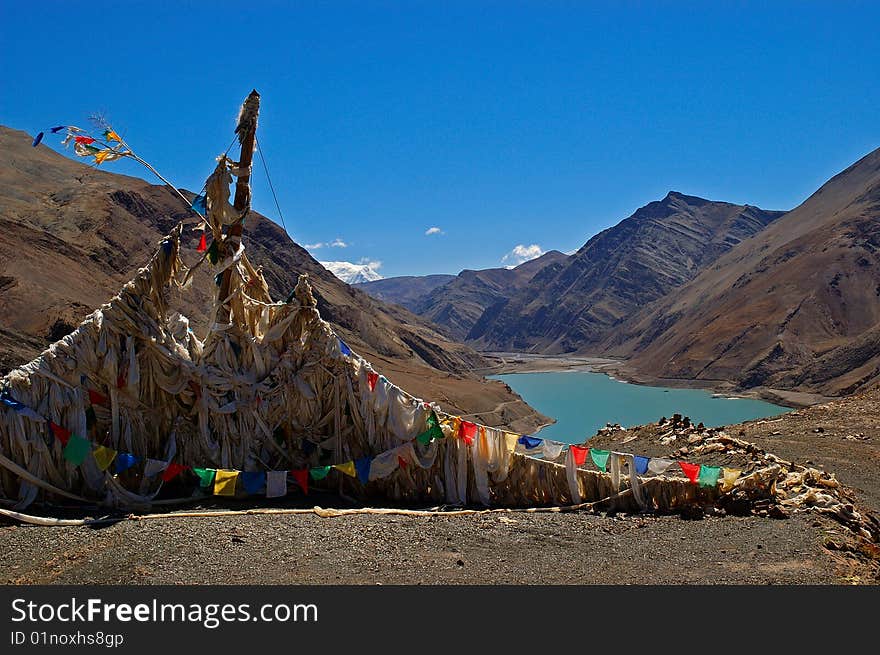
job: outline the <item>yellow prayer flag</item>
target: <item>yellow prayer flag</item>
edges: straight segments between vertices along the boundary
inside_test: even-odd
[[[108,129],[105,133],[105,138],[106,136],[107,141],[114,141],[121,142],[121,138],[112,129]]]
[[[352,460],[343,464],[334,465],[333,467],[351,477],[355,477],[357,475],[354,463]]]
[[[229,496],[235,496],[236,482],[240,471],[217,469],[215,475],[213,491],[214,495]]]
[[[104,149],[94,154],[95,158],[96,164],[100,164],[106,161],[111,161],[119,158],[123,156],[123,154],[111,149]]]
[[[479,426],[479,434],[480,438],[479,445],[479,452],[482,457],[488,457],[489,453],[489,445],[485,426]]]
[[[97,446],[93,452],[93,456],[100,471],[105,471],[111,465],[118,451],[102,446]]]
[[[507,449],[511,453],[515,451],[519,437],[519,435],[508,432],[504,432],[504,436]]]
[[[741,470],[737,469],[732,469],[724,467],[723,470],[723,475],[722,492],[728,492],[733,488],[736,481],[741,474]]]

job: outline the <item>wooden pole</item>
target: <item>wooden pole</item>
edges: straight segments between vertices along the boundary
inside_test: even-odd
[[[240,214],[244,214],[250,208],[251,200],[250,177],[249,170],[251,166],[255,148],[257,123],[260,101],[260,94],[253,89],[244,102],[239,115],[239,121],[235,130],[241,146],[239,162],[239,168],[245,172],[237,177],[236,187],[233,206]],[[238,247],[243,231],[243,222],[239,221],[229,227],[224,243],[226,254],[232,254]],[[231,275],[234,267],[230,267],[224,271],[220,286],[219,296],[221,301],[229,297]],[[223,324],[229,323],[230,313],[228,305],[222,305],[218,310],[216,322]]]

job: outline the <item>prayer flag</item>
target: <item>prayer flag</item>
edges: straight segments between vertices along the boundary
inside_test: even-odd
[[[119,453],[116,459],[114,469],[114,473],[121,474],[136,464],[140,458],[130,453]]]
[[[43,133],[42,131],[37,134],[33,140],[32,145],[34,147],[36,147],[42,140],[44,136],[44,131]]]
[[[330,466],[318,466],[310,468],[309,472],[310,476],[313,480],[320,480],[325,479],[332,467]]]
[[[198,195],[192,200],[191,206],[196,212],[203,216],[207,214],[206,201],[206,196]]]
[[[587,453],[590,452],[588,448],[572,445],[571,444],[570,449],[576,466],[580,466],[584,464],[586,460]]]
[[[657,475],[661,475],[671,466],[675,463],[674,460],[661,458],[651,458],[648,464],[648,472]]]
[[[267,478],[266,487],[266,498],[284,497],[287,493],[287,471],[268,471],[266,474]]]
[[[354,465],[356,469],[357,475],[361,482],[365,485],[369,480],[369,474],[373,457],[366,456],[366,457],[359,458],[354,461]]]
[[[416,439],[421,445],[426,445],[435,439],[440,439],[444,438],[443,432],[440,426],[435,412],[431,411],[430,415],[426,419],[427,430],[416,437]]]
[[[345,342],[339,339],[339,344],[342,355],[347,356],[352,356],[352,352]]]
[[[678,463],[680,467],[687,477],[692,483],[696,483],[699,476],[700,472],[701,465],[695,464],[679,461]]]
[[[591,447],[590,452],[591,459],[594,463],[600,470],[605,471],[610,452],[607,450],[592,449]]]
[[[209,247],[207,251],[208,258],[211,264],[217,264],[219,257],[219,248],[217,240],[213,240]]]
[[[253,495],[261,492],[266,483],[266,473],[261,471],[257,472],[242,472],[241,474],[242,484],[246,493]]]
[[[513,433],[505,432],[504,434],[505,444],[508,451],[512,453],[515,451],[517,443],[519,436]]]
[[[408,467],[408,463],[402,456],[398,455],[398,464],[400,468],[404,468],[404,469]]]
[[[206,235],[203,231],[199,243],[197,247],[197,252],[204,252],[208,249]]]
[[[308,495],[308,480],[310,472],[306,469],[299,469],[297,470],[291,470],[291,474],[298,485],[304,494]]]
[[[47,420],[29,407],[7,395],[2,395],[0,399],[3,403],[18,413],[39,422],[44,422]]]
[[[109,128],[104,131],[103,135],[107,141],[114,141],[121,142],[120,138],[115,131],[111,128]]]
[[[78,143],[86,144],[87,145],[92,143],[96,140],[95,139],[87,136],[83,136],[82,135],[74,137],[75,142]]]
[[[636,473],[640,475],[644,475],[648,470],[649,462],[649,458],[635,455],[634,458],[634,464]]]
[[[88,394],[91,405],[106,405],[108,401],[107,397],[94,390],[88,390]]]
[[[477,433],[477,425],[471,422],[462,420],[460,424],[458,436],[464,440],[469,446],[473,441]]]
[[[78,467],[85,459],[91,451],[91,443],[87,440],[77,435],[71,435],[63,451],[63,457],[68,461]]]
[[[62,130],[67,126],[62,125],[60,126],[56,126],[52,128],[50,130],[53,134],[57,133]]]
[[[723,480],[722,491],[727,492],[731,490],[734,486],[741,473],[741,470],[724,467],[723,470]]]
[[[369,371],[367,374],[368,380],[368,384],[371,391],[374,391],[377,382],[380,376],[375,372]]]
[[[123,156],[123,154],[111,149],[105,149],[98,152],[94,153],[95,159],[96,164],[100,164],[106,161],[111,161],[119,158]]]
[[[144,472],[144,477],[153,477],[164,471],[169,466],[167,461],[149,458],[145,461]]]
[[[343,464],[332,465],[334,466],[332,467],[342,472],[351,477],[356,477],[357,476],[355,465],[353,461],[349,461]]]
[[[532,449],[537,447],[542,444],[543,440],[542,439],[523,435],[518,439],[517,443],[521,444],[527,449]]]
[[[161,476],[162,482],[169,482],[176,477],[183,471],[189,468],[177,463],[172,462],[168,464],[167,468],[164,471]]]
[[[50,421],[49,424],[51,430],[55,438],[59,440],[62,444],[66,446],[71,436],[71,432],[55,423]]]
[[[240,473],[235,470],[228,470],[220,469],[215,472],[213,491],[214,495],[227,496],[234,496],[235,492],[236,482]]]
[[[700,469],[698,481],[699,485],[705,487],[713,487],[717,485],[719,477],[721,473],[721,468],[717,467],[702,465]]]
[[[117,452],[113,449],[98,445],[93,452],[93,456],[100,471],[104,471],[110,466],[116,456]]]
[[[213,485],[215,479],[216,469],[194,468],[192,470],[195,475],[199,478],[201,487],[206,488]]]
[[[85,412],[87,429],[91,429],[97,422],[97,417],[94,408],[94,406],[90,405]]]

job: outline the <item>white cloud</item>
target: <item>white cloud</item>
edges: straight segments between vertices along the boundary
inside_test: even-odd
[[[324,248],[329,247],[346,248],[349,244],[342,239],[338,237],[330,242],[319,242],[312,244],[304,244],[303,247],[308,250],[312,250]]]
[[[436,235],[434,234],[439,235],[443,234],[442,230],[438,227],[434,226],[428,228],[425,232],[425,236]]]
[[[533,244],[526,246],[522,244],[518,244],[509,252],[502,257],[501,263],[509,263],[506,268],[513,268],[525,262],[541,256],[544,252],[542,248],[537,244]]]
[[[362,259],[358,264],[345,261],[323,261],[319,262],[341,280],[349,284],[361,283],[383,279],[383,276],[378,272],[382,265],[381,261]]]

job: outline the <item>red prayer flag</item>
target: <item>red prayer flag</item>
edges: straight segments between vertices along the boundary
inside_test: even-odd
[[[89,400],[92,405],[106,405],[108,401],[107,397],[94,390],[88,390]]]
[[[584,464],[589,450],[588,448],[571,445],[570,447],[576,466],[580,466]]]
[[[300,469],[298,470],[291,470],[290,472],[299,486],[306,495],[308,494],[308,485],[309,469]]]
[[[58,439],[62,444],[66,446],[69,439],[71,435],[70,431],[50,421],[49,425],[52,432],[56,439]]]
[[[692,483],[696,483],[698,479],[701,467],[701,464],[693,464],[681,461],[678,462],[678,463],[682,470],[688,478]]]
[[[372,372],[368,372],[367,377],[368,375],[368,382],[370,390],[374,391],[377,382],[379,377],[378,373]]]
[[[459,432],[460,438],[464,439],[467,444],[471,445],[477,433],[477,425],[471,422],[462,420],[460,425]]]
[[[207,245],[206,234],[203,232],[201,236],[199,244],[197,248],[198,253],[199,252],[205,252],[207,249]]]
[[[78,143],[86,144],[87,145],[92,143],[96,140],[95,139],[87,136],[76,136],[75,138],[75,142]]]
[[[124,375],[119,375],[117,378],[117,388],[121,389],[125,387],[127,383],[126,378]]]
[[[403,468],[407,468],[408,464],[404,458],[402,456],[398,455],[398,461],[399,467]]]
[[[173,462],[168,464],[168,465],[161,475],[161,479],[165,482],[169,482],[176,477],[183,471],[188,469],[190,467]]]

